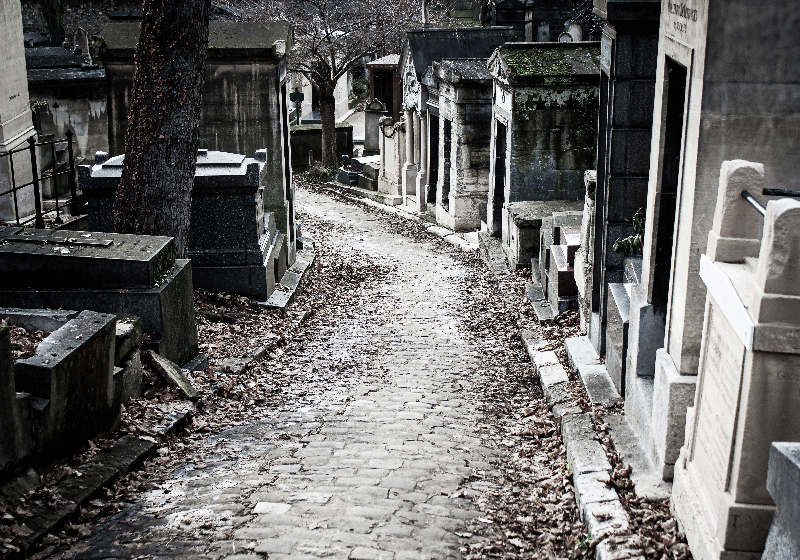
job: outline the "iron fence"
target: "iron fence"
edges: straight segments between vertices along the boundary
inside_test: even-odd
[[[20,227],[29,226],[32,222],[35,228],[46,228],[44,213],[55,212],[55,225],[63,223],[62,215],[69,204],[70,215],[78,215],[78,202],[73,145],[73,132],[68,130],[65,139],[46,140],[37,142],[35,135],[27,139],[28,145],[0,154],[0,165],[3,158],[8,158],[8,167],[10,188],[0,192],[0,197],[11,195],[13,202],[15,224]],[[19,199],[21,190],[33,186],[34,202],[34,215],[20,217]],[[21,154],[28,151],[30,158],[31,181],[17,184],[17,177],[28,170],[15,168],[15,154]],[[42,182],[49,179],[53,186],[54,206],[43,212]],[[66,176],[70,197],[59,201],[59,178]],[[38,155],[49,156],[53,168],[41,169]],[[61,151],[66,142],[67,162],[58,162],[57,151]],[[58,164],[65,164],[60,170]]]

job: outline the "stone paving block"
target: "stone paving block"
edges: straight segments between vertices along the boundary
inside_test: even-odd
[[[592,472],[611,472],[611,466],[602,445],[594,439],[595,435],[591,420],[587,414],[574,414],[562,418],[562,429],[563,437],[567,451],[567,460],[572,466],[573,471],[576,476]]]
[[[270,554],[275,553],[290,553],[297,541],[295,539],[283,538],[279,537],[260,541],[259,541],[254,550],[258,553],[266,553]]]
[[[617,494],[615,490],[607,485],[609,478],[608,473],[590,473],[573,476],[573,482],[575,489],[576,500],[582,515],[588,504],[602,502],[619,502]]]
[[[579,364],[599,364],[600,360],[596,350],[587,336],[566,338],[564,342],[569,361],[573,368],[577,369]]]
[[[378,549],[362,547],[357,547],[350,553],[349,558],[351,560],[394,560],[395,556],[394,552],[391,552]]]
[[[618,499],[606,502],[596,502],[586,503],[583,512],[583,518],[591,534],[594,539],[601,539],[611,534],[623,534],[629,530],[629,519],[626,511]]]

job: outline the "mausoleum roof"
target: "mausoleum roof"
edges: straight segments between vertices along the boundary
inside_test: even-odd
[[[404,47],[404,54],[409,51],[416,75],[420,79],[428,67],[435,61],[440,61],[444,59],[455,59],[489,57],[498,47],[516,39],[511,26],[497,26],[495,27],[435,28],[427,28],[408,30],[406,43]],[[406,56],[401,56],[401,61],[405,60]]]
[[[208,58],[219,59],[254,57],[262,58],[269,57],[281,58],[284,54],[290,51],[293,45],[293,35],[290,24],[283,22],[210,22],[209,29]],[[140,22],[126,22],[122,23],[109,23],[103,28],[102,35],[105,44],[101,52],[101,58],[105,60],[114,58],[131,59],[139,38]]]
[[[394,67],[398,66],[400,59],[400,54],[391,54],[377,59],[366,64],[367,67]]]
[[[487,67],[487,58],[473,58],[471,59],[446,59],[441,61],[437,66],[437,77],[451,83],[470,82],[491,82],[492,76]]]
[[[588,83],[599,81],[600,68],[599,64],[600,48],[599,42],[578,42],[576,43],[507,43],[495,51],[489,62],[489,69],[494,77],[512,83],[562,84],[567,83]]]

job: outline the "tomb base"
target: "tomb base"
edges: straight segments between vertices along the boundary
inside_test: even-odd
[[[486,192],[466,195],[451,194],[449,202],[449,209],[446,210],[442,205],[436,204],[436,220],[438,224],[454,231],[474,231],[480,229],[481,225],[481,220],[485,219],[486,197]]]
[[[642,285],[637,284],[631,287],[630,298],[630,308],[628,338],[628,348],[626,370],[640,376],[653,376],[655,372],[656,351],[664,346],[665,328],[665,316],[663,311],[658,311],[648,301]]]
[[[776,509],[772,524],[765,546],[763,560],[784,560],[800,558],[800,443],[774,442],[770,450],[767,488],[776,504]]]
[[[161,338],[155,344],[158,353],[174,362],[184,364],[198,354],[197,337],[192,291],[192,268],[189,260],[176,259],[175,265],[158,286],[151,288],[127,289],[34,289],[0,290],[0,306],[36,308],[90,310],[105,313],[124,313],[139,316],[146,332],[159,334]]]
[[[693,404],[697,376],[683,376],[678,374],[665,350],[659,349],[655,377],[637,376],[630,371],[626,372],[626,382],[625,413],[637,437],[662,479],[668,481],[673,480],[675,464],[685,433],[686,409]]]
[[[671,510],[679,524],[679,529],[686,537],[695,560],[761,560],[763,543],[766,538],[775,508],[771,506],[744,504],[737,504],[728,492],[723,493],[719,504],[704,503],[705,497],[700,493],[706,481],[691,463],[687,464],[684,455],[686,448],[684,447],[675,470],[671,502]],[[710,516],[706,513],[713,509],[718,513],[714,516]],[[719,526],[713,526],[713,520],[716,516]]]

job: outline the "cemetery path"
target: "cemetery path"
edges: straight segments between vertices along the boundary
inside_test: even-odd
[[[272,559],[327,558],[359,560],[388,559],[484,558],[489,550],[511,558],[526,550],[535,557],[547,558],[572,554],[585,531],[577,516],[558,428],[541,399],[536,381],[511,321],[481,264],[429,235],[406,235],[405,227],[379,214],[315,192],[298,189],[297,204],[302,228],[317,241],[319,258],[314,275],[328,274],[328,258],[357,262],[367,274],[350,306],[333,301],[311,316],[313,336],[288,363],[272,363],[275,373],[296,381],[282,393],[283,403],[253,409],[250,419],[211,435],[187,440],[179,460],[170,461],[142,493],[132,496],[121,511],[90,526],[92,534],[58,558],[189,558]]]

